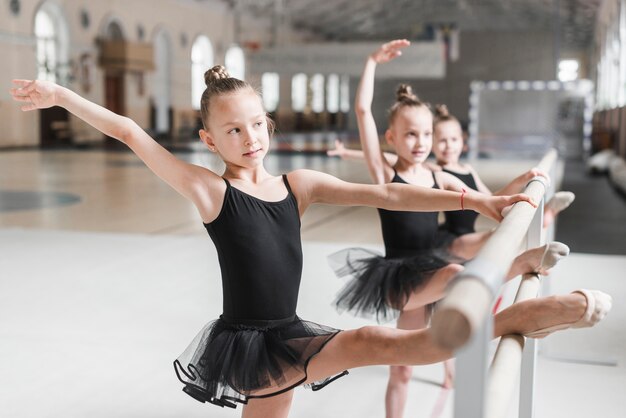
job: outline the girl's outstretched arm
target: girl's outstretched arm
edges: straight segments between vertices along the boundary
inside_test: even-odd
[[[471,209],[498,221],[502,219],[501,213],[504,208],[520,201],[525,201],[536,207],[529,196],[521,194],[510,196],[489,196],[479,193],[461,193],[398,183],[391,183],[379,185],[371,185],[351,183],[340,180],[330,175],[310,170],[297,170],[289,174],[289,181],[298,201],[301,214],[311,203],[321,203],[351,206],[366,206],[391,210],[406,211],[447,211],[463,209]]]
[[[377,128],[371,111],[371,107],[373,98],[375,70],[378,63],[385,63],[401,55],[401,49],[411,44],[406,40],[395,40],[381,46],[377,51],[368,56],[356,95],[355,103],[355,107],[361,144],[370,173],[375,183],[379,184],[383,184],[388,181],[387,176],[390,176],[391,167],[384,157],[380,145]]]
[[[210,219],[213,212],[217,210],[212,202],[221,202],[219,196],[224,193],[219,187],[224,187],[218,176],[208,169],[184,162],[178,159],[149,136],[145,131],[129,118],[114,113],[105,108],[87,100],[68,89],[47,81],[35,80],[13,80],[17,87],[10,90],[14,100],[24,103],[21,108],[24,112],[56,106],[61,106],[103,133],[124,143],[158,176],[182,195],[195,203],[204,219]]]
[[[343,159],[348,159],[365,160],[365,155],[362,150],[346,148],[342,142],[338,140],[335,140],[335,148],[327,151],[327,156],[337,156]],[[397,161],[397,155],[393,153],[387,152],[383,152],[383,155],[389,166],[394,166]]]

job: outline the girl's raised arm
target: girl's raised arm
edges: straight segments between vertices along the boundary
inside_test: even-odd
[[[16,101],[26,103],[20,108],[24,111],[47,108],[55,106],[61,106],[103,133],[124,143],[158,176],[182,195],[195,203],[204,217],[210,218],[213,210],[210,203],[215,200],[211,194],[220,195],[219,187],[223,187],[216,174],[205,168],[184,162],[178,159],[154,140],[139,126],[129,118],[116,114],[101,106],[87,100],[68,89],[47,81],[35,80],[12,80],[19,87],[11,89],[11,94]],[[220,186],[210,187],[214,184]]]
[[[381,46],[377,51],[368,56],[356,95],[355,106],[360,138],[364,154],[371,176],[375,183],[379,184],[383,184],[387,182],[385,174],[391,167],[383,155],[380,145],[377,128],[371,110],[373,98],[375,70],[378,63],[385,63],[401,55],[401,49],[411,44],[406,40],[395,40]]]
[[[521,194],[510,196],[489,196],[479,193],[461,193],[398,183],[392,183],[373,185],[359,184],[346,182],[327,174],[309,170],[297,170],[289,174],[289,181],[298,201],[302,214],[311,203],[321,203],[351,206],[366,206],[390,210],[405,211],[447,211],[463,209],[471,209],[498,221],[502,219],[501,213],[504,208],[520,201],[525,201],[536,207],[529,196]]]

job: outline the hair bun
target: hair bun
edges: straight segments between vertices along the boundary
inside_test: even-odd
[[[414,94],[410,85],[406,84],[400,84],[397,89],[396,92],[396,100],[399,101],[419,101],[418,97]]]
[[[214,83],[218,80],[232,78],[224,66],[220,65],[217,65],[206,71],[204,75],[205,83],[208,86],[213,83]]]
[[[450,112],[445,104],[440,104],[435,106],[435,112],[436,116],[441,118],[445,118],[450,116]]]

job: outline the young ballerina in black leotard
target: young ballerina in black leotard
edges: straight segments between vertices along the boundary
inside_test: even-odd
[[[435,115],[433,131],[433,151],[438,165],[445,172],[457,177],[472,189],[490,195],[506,195],[521,190],[534,177],[540,173],[535,169],[530,170],[517,177],[503,188],[493,193],[482,181],[479,175],[470,164],[460,162],[460,158],[465,146],[461,126],[457,118],[451,115],[445,105],[436,105],[435,110]],[[457,236],[468,234],[475,232],[475,222],[478,215],[475,211],[445,211],[445,222],[442,226],[443,229]],[[572,192],[564,191],[558,191],[546,204],[544,210],[544,228],[553,223],[559,212],[567,208],[573,201],[575,196]]]
[[[131,120],[113,113],[60,86],[44,81],[14,80],[18,87],[11,90],[14,99],[23,103],[23,111],[61,106],[106,134],[123,142],[157,175],[194,204],[218,250],[223,286],[223,315],[205,327],[175,364],[188,394],[201,401],[229,407],[244,402],[243,418],[273,417],[286,418],[289,411],[295,386],[301,384],[322,385],[350,368],[379,364],[427,364],[448,358],[453,354],[435,346],[428,330],[403,331],[380,327],[341,331],[300,319],[296,314],[302,259],[300,236],[300,216],[313,203],[382,207],[391,210],[450,210],[459,206],[461,193],[425,189],[406,185],[361,185],[344,182],[326,174],[300,169],[283,176],[273,176],[264,169],[263,160],[269,148],[271,125],[258,94],[245,82],[229,77],[222,66],[206,71],[207,88],[202,97],[202,118],[204,127],[199,134],[205,145],[224,160],[226,168],[221,176],[205,168],[178,160]],[[590,326],[601,318],[588,319],[585,313],[602,302],[607,310],[609,299],[602,293],[579,292],[553,298],[538,299],[514,305],[495,318],[495,336],[514,333],[527,334],[551,327]],[[470,193],[465,196],[465,206],[497,219],[503,207],[528,198],[522,195],[510,197],[489,197]]]

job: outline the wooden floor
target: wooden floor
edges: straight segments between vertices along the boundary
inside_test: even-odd
[[[236,417],[240,412],[201,404],[182,393],[170,364],[205,323],[220,314],[221,292],[218,267],[214,249],[194,208],[148,171],[132,154],[123,152],[83,151],[13,151],[0,153],[0,401],[0,418],[61,417],[127,418],[134,417]],[[551,291],[562,293],[580,287],[600,288],[614,295],[617,304],[603,325],[591,330],[578,330],[551,337],[542,345],[537,386],[537,417],[621,417],[626,407],[626,308],[625,257],[582,254],[574,254],[549,277]],[[381,250],[381,239],[375,209],[319,206],[314,207],[303,217],[304,271],[299,307],[301,317],[342,328],[361,326],[365,321],[336,313],[330,304],[341,284],[327,267],[326,256],[347,246],[362,245]],[[297,389],[292,417],[382,417],[387,370],[384,366],[356,370],[319,392]],[[440,364],[415,369],[406,417],[451,417],[454,391],[444,391],[438,386],[443,374]],[[369,182],[363,165],[312,155],[270,156],[266,164],[273,174],[304,167],[325,171],[347,180]],[[489,185],[496,188],[535,163],[531,161],[480,162],[477,167]],[[179,157],[219,171],[221,165],[208,153],[183,153]]]

